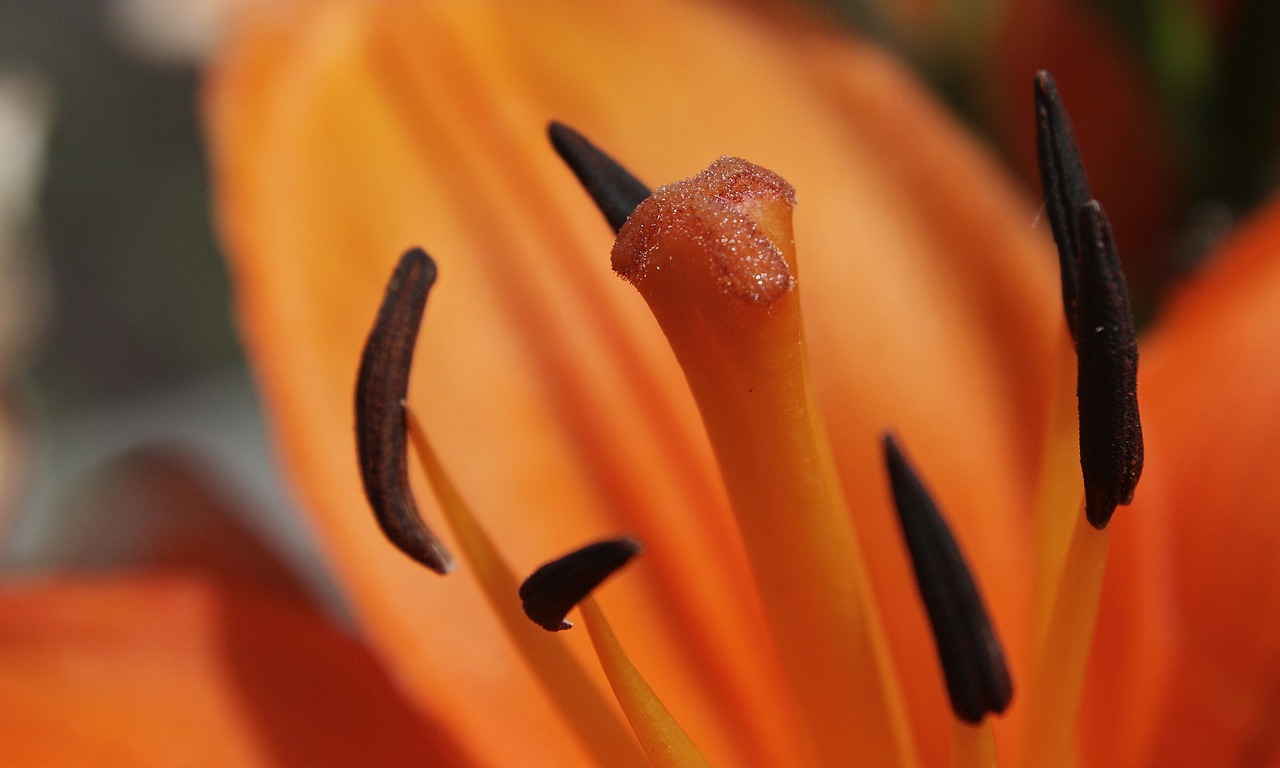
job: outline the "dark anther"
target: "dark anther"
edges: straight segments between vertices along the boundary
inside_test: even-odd
[[[540,567],[524,581],[519,591],[525,613],[531,620],[548,631],[561,631],[573,625],[564,619],[569,611],[592,592],[608,577],[623,566],[641,550],[641,543],[635,539],[628,537],[593,543]]]
[[[446,574],[453,566],[453,559],[438,538],[426,526],[418,510],[408,480],[404,403],[415,343],[429,291],[437,278],[436,265],[424,251],[414,248],[404,254],[389,281],[382,304],[363,351],[356,385],[356,431],[358,456],[365,493],[384,534],[399,550],[437,573]]]
[[[1091,201],[1079,211],[1077,230],[1080,268],[1078,337],[1077,342],[1080,447],[1087,520],[1098,530],[1106,527],[1117,505],[1130,503],[1143,468],[1143,440],[1137,400],[1137,341],[1128,292],[1105,212],[1097,201]]]
[[[1059,253],[1065,314],[1078,356],[1078,389],[1081,463],[1086,497],[1086,518],[1098,530],[1106,527],[1117,505],[1130,503],[1143,466],[1143,442],[1136,395],[1137,346],[1135,329],[1126,283],[1105,213],[1092,197],[1069,118],[1050,74],[1041,70],[1035,78],[1038,153],[1045,205]]]
[[[1078,212],[1092,197],[1069,117],[1060,99],[1054,80],[1047,71],[1039,71],[1035,78],[1035,103],[1037,130],[1037,146],[1041,179],[1047,214],[1059,255],[1064,309],[1068,327],[1074,339],[1077,333],[1077,309],[1078,277],[1076,234]]]
[[[615,233],[620,229],[635,208],[651,194],[646,185],[575,130],[561,123],[553,121],[548,125],[548,135],[557,153],[573,172],[605,217]]]
[[[988,712],[1002,713],[1012,698],[1012,685],[1002,650],[971,574],[948,527],[926,489],[898,447],[892,435],[884,435],[883,443],[895,504],[915,571],[918,587],[932,627],[954,714],[966,722],[978,724]]]

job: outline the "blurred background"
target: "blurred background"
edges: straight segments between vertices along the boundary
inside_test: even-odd
[[[12,443],[1,446],[0,565],[19,570],[51,565],[103,566],[139,547],[181,549],[180,540],[200,527],[180,510],[208,505],[230,512],[245,528],[216,533],[225,536],[264,534],[303,574],[309,588],[332,594],[273,461],[233,323],[228,282],[212,231],[207,177],[199,130],[199,72],[235,0],[0,0],[0,360],[5,361],[4,416],[17,424]],[[1149,318],[1171,287],[1277,185],[1280,92],[1280,2],[1255,0],[821,0],[819,11],[898,52],[1027,186],[1035,191],[1030,78],[1039,67],[1053,70],[1074,117],[1097,195],[1111,212],[1138,308]],[[149,537],[125,522],[147,505],[167,511],[174,529]]]
[[[240,537],[245,548],[261,533],[323,593],[328,591],[310,540],[279,477],[234,329],[228,281],[212,231],[208,177],[198,125],[200,68],[231,6],[223,0],[0,0],[0,349],[10,377],[4,391],[21,444],[5,446],[0,464],[15,473],[0,486],[9,496],[0,507],[0,562],[11,569],[106,567],[139,555],[152,560],[182,560],[188,536]],[[210,507],[246,528],[208,531]]]

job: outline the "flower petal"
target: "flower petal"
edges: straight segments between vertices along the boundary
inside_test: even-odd
[[[314,612],[300,610],[287,602],[213,586],[200,580],[153,576],[108,580],[66,579],[12,583],[0,587],[0,675],[5,681],[0,703],[0,764],[25,766],[322,765],[421,765],[423,754],[437,755],[450,765],[474,764],[450,739],[406,701],[369,653]]]
[[[1107,722],[1093,717],[1085,731],[1097,751],[1122,742],[1140,746],[1130,765],[1270,764],[1280,755],[1280,573],[1274,565],[1280,548],[1280,475],[1274,470],[1280,445],[1280,359],[1275,353],[1280,313],[1280,205],[1275,202],[1235,235],[1211,264],[1174,298],[1141,354],[1140,394],[1152,473],[1139,487],[1133,510],[1117,516],[1116,545],[1129,551],[1113,557],[1107,588],[1117,609],[1100,622],[1091,688],[1096,709],[1114,712]],[[1145,699],[1125,693],[1145,690]]]

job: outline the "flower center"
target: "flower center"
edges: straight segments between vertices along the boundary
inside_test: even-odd
[[[813,392],[803,330],[791,220],[795,191],[779,176],[743,160],[723,157],[697,176],[653,192],[572,130],[553,123],[550,138],[618,233],[611,259],[616,272],[636,287],[655,317],[683,370],[718,462],[783,668],[806,727],[796,764],[916,765],[916,751],[867,569]],[[1107,550],[1106,526],[1116,506],[1130,501],[1143,463],[1136,399],[1136,346],[1124,283],[1102,206],[1091,200],[1067,119],[1046,73],[1037,80],[1042,165],[1049,214],[1060,250],[1068,339],[1062,346],[1063,381],[1075,367],[1077,416],[1071,413],[1070,386],[1060,386],[1050,420],[1039,501],[1030,676],[1023,718],[1022,763],[1067,765]],[[409,484],[407,446],[412,444],[466,562],[508,634],[565,718],[602,765],[705,766],[701,754],[627,658],[590,591],[640,551],[630,538],[594,543],[542,567],[519,588],[513,570],[467,508],[404,401],[417,328],[435,273],[434,262],[416,248],[405,255],[394,275],[362,360],[357,391],[358,448],[366,493],[384,532],[403,552],[443,574],[453,559],[419,516]],[[884,437],[887,473],[956,716],[953,765],[995,765],[990,713],[1003,713],[1013,695],[1009,672],[973,577],[926,487],[891,436]],[[598,658],[637,739],[631,739],[578,661],[546,630],[568,629],[565,614],[579,604]]]

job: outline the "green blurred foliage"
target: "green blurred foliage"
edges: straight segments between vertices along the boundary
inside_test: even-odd
[[[35,73],[49,84],[55,108],[41,206],[41,230],[54,296],[52,322],[35,363],[37,382],[47,408],[77,411],[134,398],[241,363],[230,317],[228,284],[210,226],[208,180],[195,113],[200,74],[194,65],[164,65],[134,56],[111,38],[102,2],[94,0],[0,0],[0,69]]]

